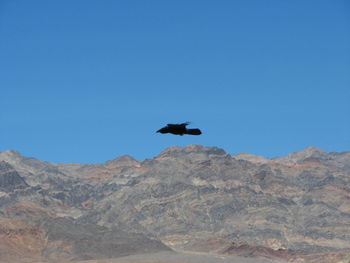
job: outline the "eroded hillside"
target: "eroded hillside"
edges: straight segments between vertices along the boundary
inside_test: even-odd
[[[279,158],[270,159],[245,153],[232,155],[219,148],[195,145],[184,147],[170,147],[154,158],[138,161],[129,156],[123,156],[101,164],[57,164],[24,157],[15,151],[0,152],[0,208],[2,227],[6,227],[11,220],[17,220],[12,229],[17,225],[31,230],[19,233],[32,233],[37,245],[34,250],[28,250],[32,258],[53,258],[59,256],[72,260],[110,258],[125,255],[174,249],[179,250],[204,251],[226,255],[240,255],[275,260],[293,260],[318,258],[319,262],[336,262],[348,257],[350,248],[350,153],[328,153],[313,147]],[[6,231],[2,231],[6,244],[0,247],[12,247]],[[28,240],[23,236],[22,245]],[[13,250],[13,255],[19,254]]]

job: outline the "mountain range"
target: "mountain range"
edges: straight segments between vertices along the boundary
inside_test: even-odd
[[[122,156],[101,164],[55,163],[22,156],[19,152],[9,150],[0,153],[0,262],[53,262],[115,259],[130,255],[160,253],[206,253],[228,257],[237,256],[270,262],[350,262],[350,152],[327,152],[314,146],[279,158],[267,158],[246,153],[230,154],[219,148],[199,145],[190,145],[183,147],[169,147],[155,157],[140,161],[128,156]]]

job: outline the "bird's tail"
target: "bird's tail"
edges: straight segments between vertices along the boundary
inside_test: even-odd
[[[200,129],[186,129],[186,134],[195,135],[200,135],[202,132],[201,133]]]

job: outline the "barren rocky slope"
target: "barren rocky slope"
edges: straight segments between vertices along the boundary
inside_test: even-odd
[[[0,207],[1,225],[6,226],[12,220],[16,220],[18,226],[26,225],[30,230],[20,233],[35,233],[38,248],[30,251],[32,257],[52,258],[59,255],[71,259],[85,259],[108,258],[128,254],[132,254],[170,249],[164,245],[180,250],[204,251],[208,252],[269,259],[294,261],[303,259],[312,262],[312,258],[318,258],[318,262],[338,262],[350,256],[350,153],[329,153],[313,147],[279,158],[270,159],[245,153],[232,155],[219,148],[195,145],[184,147],[170,147],[154,158],[140,162],[129,156],[123,156],[102,164],[93,165],[79,164],[56,164],[25,157],[14,151],[0,152]],[[7,240],[5,245],[0,244],[0,256],[5,255],[1,251],[9,246]]]

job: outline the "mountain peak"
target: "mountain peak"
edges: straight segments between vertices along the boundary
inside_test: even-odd
[[[23,157],[18,151],[12,150],[5,150],[7,151],[0,152],[1,157],[2,156],[15,157]]]
[[[231,156],[235,158],[235,159],[249,161],[249,162],[258,163],[266,163],[270,161],[271,160],[262,156],[257,155],[248,153],[237,153],[239,154],[235,154]]]
[[[0,152],[0,160],[2,160],[11,163],[15,161],[19,161],[23,159],[24,158],[18,151],[12,150],[5,150],[7,151]]]
[[[180,158],[186,155],[203,155],[203,154],[207,156],[210,155],[226,155],[226,153],[223,149],[216,147],[211,147],[199,145],[189,145],[185,146],[175,146],[169,147],[167,148],[158,155],[157,158],[168,157],[178,157]]]
[[[300,152],[313,153],[317,153],[315,152],[320,153],[324,153],[326,152],[322,149],[317,147],[311,146],[309,146],[304,150]]]
[[[289,154],[279,159],[291,162],[295,162],[295,163],[304,161],[305,159],[310,158],[320,159],[324,158],[327,154],[325,151],[319,148],[312,146],[308,146],[306,149]]]
[[[125,155],[118,157],[114,159],[110,160],[105,163],[106,166],[113,167],[127,166],[131,167],[133,166],[137,166],[139,165],[139,161],[136,160],[132,157],[128,155]]]

